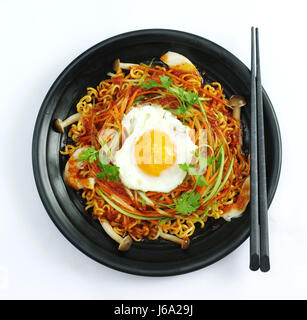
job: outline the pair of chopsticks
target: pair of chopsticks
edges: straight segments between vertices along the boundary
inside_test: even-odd
[[[266,177],[265,152],[263,108],[262,92],[259,49],[259,39],[258,28],[251,27],[251,32],[251,142],[251,156],[250,160],[251,172],[251,183],[250,187],[251,199],[250,251],[250,269],[254,271],[259,269],[264,272],[270,271],[269,251],[268,220],[267,211],[267,190]]]

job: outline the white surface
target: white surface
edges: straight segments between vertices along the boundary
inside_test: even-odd
[[[138,1],[63,1],[1,1],[0,8],[1,46],[0,57],[1,119],[0,126],[1,148],[0,165],[1,169],[0,216],[0,299],[182,299],[307,299],[306,210],[306,118],[306,33],[307,29],[305,1],[230,1],[199,1],[177,2],[156,0],[152,2]],[[49,88],[58,75],[72,60],[89,47],[111,36],[128,31],[147,28],[168,28],[191,32],[216,42],[234,54],[249,67],[250,61],[250,29],[252,25],[260,27],[262,75],[263,84],[274,106],[281,128],[283,143],[283,164],[279,187],[269,212],[271,270],[267,273],[249,271],[249,241],[245,242],[235,251],[220,261],[202,270],[179,276],[163,278],[149,278],[130,275],[112,270],[93,261],[68,242],[51,221],[41,202],[33,179],[31,161],[31,147],[33,128],[41,103]]]

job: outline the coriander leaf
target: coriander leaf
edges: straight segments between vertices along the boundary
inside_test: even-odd
[[[191,91],[185,91],[183,88],[179,87],[172,86],[171,88],[170,86],[170,91],[176,95],[179,100],[180,98],[181,104],[177,111],[179,114],[185,114],[188,109],[195,103],[199,103],[199,98],[197,94],[195,92]]]
[[[184,115],[186,113],[187,109],[187,107],[181,105],[181,106],[178,107],[176,111],[177,114],[180,115]]]
[[[91,146],[91,147],[85,150],[82,150],[82,154],[79,156],[78,160],[81,161],[90,161],[88,162],[92,163],[97,160],[99,151],[97,149],[96,151],[94,146]]]
[[[190,166],[186,163],[182,164],[179,164],[179,166],[183,171],[188,172],[189,172],[189,170]]]
[[[100,162],[98,162],[98,166],[103,170],[97,174],[96,177],[100,179],[106,179],[109,181],[113,181],[117,182],[118,180],[119,171],[119,167],[118,167],[114,165],[107,164],[103,164]]]
[[[204,186],[209,187],[208,183],[203,175],[205,172],[206,167],[208,161],[206,157],[201,155],[200,156],[198,152],[195,152],[195,155],[198,160],[198,161],[194,166],[190,164],[189,166],[187,163],[181,164],[179,164],[179,167],[184,171],[191,175],[196,177],[196,183],[193,190],[194,192],[195,187],[198,186],[202,187]]]
[[[201,155],[197,152],[194,152],[196,159],[197,157],[197,162],[193,165],[188,165],[187,163],[181,164],[179,164],[179,167],[184,171],[191,175],[196,176],[198,176],[204,174],[207,166],[208,162],[208,158],[203,155]],[[211,159],[209,161],[210,162],[213,160]]]
[[[204,176],[203,175],[199,175],[197,178],[197,186],[203,187],[204,186],[208,187],[210,185],[208,185],[206,180]]]
[[[185,94],[185,90],[183,88],[179,87],[173,87],[176,89],[177,93],[178,96],[182,99],[184,99]]]
[[[177,110],[177,114],[182,115],[184,115],[190,107],[192,105],[195,103],[200,103],[198,95],[193,91],[186,91],[182,88],[176,86],[172,84],[173,80],[170,76],[164,75],[163,75],[159,77],[161,84],[157,83],[156,81],[152,79],[148,79],[147,82],[143,83],[140,88],[146,89],[150,89],[156,87],[163,88],[170,92],[171,93],[176,97],[180,104],[180,105]]]
[[[201,194],[192,192],[190,193],[185,193],[180,196],[178,200],[174,200],[174,201],[176,205],[176,210],[180,213],[184,215],[187,215],[192,213],[196,211],[200,204],[200,202]]]
[[[207,157],[207,164],[210,165],[212,164],[215,158],[213,157],[215,156],[210,156],[212,157]]]
[[[163,86],[167,89],[168,89],[171,84],[173,80],[171,77],[165,75],[161,75],[163,76],[160,76],[160,80]]]
[[[154,87],[158,87],[160,86],[155,80],[151,79],[150,78],[147,82],[142,84],[141,88],[148,89],[150,89]]]
[[[185,99],[187,104],[190,105],[191,105],[197,102],[198,101],[198,97],[196,93],[191,91],[187,91],[186,93],[185,91]]]
[[[189,165],[186,163],[182,164],[179,164],[179,167],[184,171],[191,175],[198,175],[197,170],[193,165]]]
[[[160,87],[165,89],[168,90],[173,80],[170,76],[163,75],[159,77],[161,84],[157,83],[154,79],[147,79],[149,80],[145,83],[143,83],[141,87],[145,89],[150,89],[154,87]]]

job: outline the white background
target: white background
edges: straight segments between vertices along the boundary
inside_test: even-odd
[[[1,98],[0,139],[1,196],[0,203],[0,299],[243,299],[307,299],[307,252],[306,247],[307,221],[306,202],[307,198],[306,133],[307,124],[306,85],[306,37],[307,25],[305,1],[221,1],[91,1],[0,1],[1,20],[0,81]],[[44,97],[57,76],[74,58],[93,45],[116,34],[139,29],[152,28],[167,28],[190,32],[213,41],[230,51],[248,66],[250,65],[250,28],[253,24],[260,28],[262,75],[263,84],[274,106],[281,129],[283,145],[283,159],[282,172],[277,192],[269,211],[271,270],[267,273],[249,271],[249,241],[245,241],[239,248],[220,261],[202,270],[178,276],[159,278],[141,277],[118,272],[97,263],[82,253],[66,240],[49,218],[39,198],[32,173],[31,154],[32,135],[36,117]]]

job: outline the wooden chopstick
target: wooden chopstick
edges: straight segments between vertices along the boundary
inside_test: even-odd
[[[256,100],[255,57],[255,40],[254,27],[252,27],[251,32],[251,102],[250,100],[251,108],[251,121],[250,144],[250,151],[251,155],[250,160],[250,174],[251,178],[250,191],[251,196],[250,199],[250,209],[251,213],[250,230],[250,269],[254,271],[258,270],[260,265],[260,257],[259,259],[260,251],[259,226],[259,218],[258,195],[258,157],[257,134],[257,109]]]
[[[260,267],[261,271],[266,272],[270,269],[269,252],[268,220],[267,209],[267,192],[266,173],[265,150],[264,120],[263,111],[262,86],[261,81],[259,39],[259,35],[258,28],[256,28],[256,72],[257,106],[258,145],[258,171],[259,207],[259,212],[260,234]]]
[[[266,165],[265,160],[265,145],[263,108],[262,89],[261,78],[258,28],[252,27],[251,32],[251,113],[251,201],[251,219],[250,252],[250,269],[254,271],[259,269],[264,272],[268,271],[270,268],[269,253],[268,230],[267,203]],[[256,53],[256,62],[255,59],[255,51]],[[255,38],[255,31],[256,33],[256,41]]]

